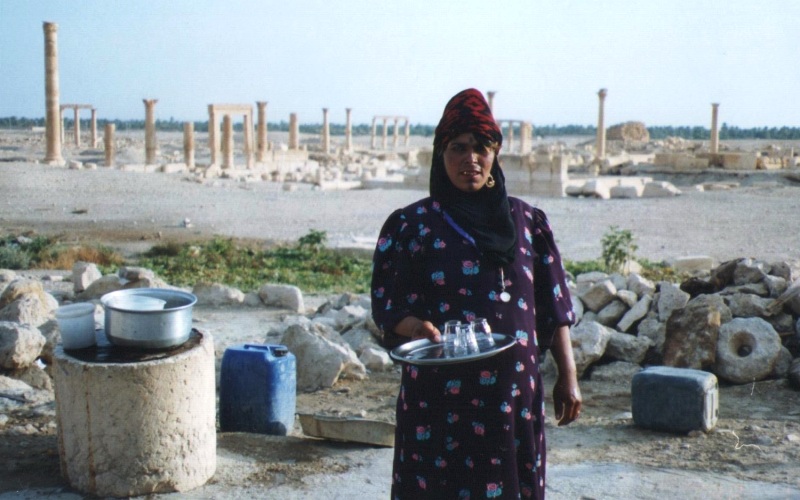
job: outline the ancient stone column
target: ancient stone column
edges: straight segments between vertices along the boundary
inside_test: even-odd
[[[493,104],[494,98],[496,91],[487,91],[487,99],[489,107],[492,112],[494,112]]]
[[[81,147],[80,132],[80,123],[79,106],[73,107],[74,123],[74,139],[76,147]]]
[[[222,169],[230,169],[234,166],[233,143],[233,133],[232,120],[230,116],[226,114],[223,118],[222,125]]]
[[[330,150],[330,133],[328,117],[328,108],[323,108],[323,115],[322,138],[322,150],[326,155]]]
[[[295,150],[299,149],[299,127],[297,115],[296,113],[290,113],[289,128],[289,150]]]
[[[208,105],[209,118],[208,123],[208,135],[209,147],[211,155],[211,165],[219,165],[219,153],[220,147],[216,112],[213,105]]]
[[[345,141],[345,152],[352,152],[352,127],[351,114],[352,108],[346,108],[346,118]]]
[[[157,99],[143,99],[145,106],[145,164],[151,165],[156,163],[156,157],[157,149],[155,127],[154,107],[157,102]]]
[[[373,117],[372,121],[371,136],[371,149],[375,150],[376,146],[376,118],[378,117]]]
[[[257,140],[256,157],[256,161],[261,162],[266,162],[267,138],[267,130],[266,109],[268,102],[264,101],[256,102],[258,109]]]
[[[710,149],[711,154],[719,154],[719,141],[718,118],[718,111],[719,103],[712,103],[712,117],[711,126]]]
[[[91,147],[96,150],[97,147],[97,126],[96,109],[92,107],[91,112]]]
[[[64,110],[67,109],[63,106],[60,106],[60,138],[61,144],[65,144],[65,134],[66,126],[65,121]]]
[[[406,118],[405,123],[405,131],[404,144],[407,148],[409,146],[410,138],[410,123],[409,119]]]
[[[398,145],[399,133],[399,129],[398,125],[400,120],[396,117],[395,119],[394,117],[393,138],[393,149],[397,149]]]
[[[388,129],[388,124],[387,126],[388,119],[384,117],[383,122],[382,144],[382,149],[385,150],[387,149]]]
[[[195,155],[194,132],[194,126],[193,122],[188,122],[184,124],[184,159],[185,165],[189,168],[195,168]]]
[[[514,138],[514,121],[509,121],[509,128],[507,140],[507,150],[510,154],[513,150]]]
[[[532,130],[533,128],[530,122],[525,121],[521,122],[520,129],[520,154],[527,154],[531,152]]]
[[[596,160],[601,161],[605,158],[606,136],[606,131],[604,125],[604,101],[607,95],[607,89],[601,89],[598,93],[599,100],[599,104],[596,147]]]
[[[105,127],[104,143],[105,155],[105,165],[108,167],[112,167],[114,163],[115,149],[114,137],[115,129],[115,124],[111,123],[107,123]]]
[[[46,114],[45,121],[46,151],[44,162],[48,164],[64,165],[65,161],[62,156],[61,148],[62,144],[62,127],[59,97],[59,83],[57,37],[58,24],[45,22],[43,26],[45,41],[45,82]]]
[[[253,137],[252,110],[245,114],[243,119],[244,139],[244,151],[245,161],[247,169],[251,169],[254,167],[253,158]]]

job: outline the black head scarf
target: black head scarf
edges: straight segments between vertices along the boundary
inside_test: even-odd
[[[514,261],[517,238],[517,231],[510,212],[510,206],[505,185],[505,179],[496,155],[490,172],[496,184],[491,188],[485,185],[479,191],[472,193],[462,191],[454,186],[447,175],[444,164],[443,153],[448,142],[455,137],[464,133],[472,133],[476,140],[484,144],[496,142],[498,151],[502,143],[502,134],[483,95],[475,89],[467,89],[454,96],[448,103],[435,132],[433,156],[430,181],[430,194],[443,208],[456,224],[471,236],[484,257],[497,265],[505,265]]]

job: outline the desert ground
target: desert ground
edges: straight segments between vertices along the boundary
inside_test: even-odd
[[[43,143],[34,133],[0,133],[0,231],[4,235],[40,234],[58,236],[64,241],[106,244],[132,258],[155,243],[203,239],[218,235],[264,242],[294,240],[313,229],[326,231],[332,244],[368,250],[389,212],[427,194],[416,189],[321,191],[305,185],[289,191],[274,182],[243,183],[224,178],[196,182],[184,174],[138,173],[109,168],[75,170],[35,163],[44,156]],[[560,429],[548,421],[548,498],[800,498],[800,393],[790,388],[785,380],[769,380],[741,386],[721,385],[719,420],[713,432],[678,435],[639,429],[631,422],[630,380],[587,380],[581,380],[585,411],[576,423]],[[799,185],[776,174],[751,172],[729,175],[670,177],[684,194],[673,198],[606,200],[582,198],[524,198],[548,213],[564,258],[583,261],[601,256],[601,237],[611,225],[631,230],[638,246],[637,255],[655,261],[690,255],[708,255],[718,262],[745,256],[770,261],[800,259]],[[205,486],[183,494],[157,496],[186,498],[388,498],[392,450],[308,439],[297,426],[289,437],[219,433],[217,474]],[[53,403],[6,412],[8,419],[0,428],[0,498],[79,497],[59,475]],[[400,371],[372,373],[366,381],[342,381],[331,388],[298,396],[298,412],[363,416],[392,422]],[[213,335],[218,354],[230,345],[246,342],[272,342],[270,326],[281,322],[283,311],[200,307],[195,312],[197,327]],[[66,149],[65,157],[102,163],[102,151]],[[700,192],[692,186],[710,180],[738,183],[735,189]],[[142,162],[141,144],[133,140],[126,154],[131,162]],[[180,134],[165,138],[161,149],[180,148]],[[326,297],[308,296],[309,307],[325,302]]]

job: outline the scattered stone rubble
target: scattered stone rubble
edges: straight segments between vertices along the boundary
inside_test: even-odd
[[[576,367],[581,377],[627,384],[644,365],[664,365],[713,371],[725,383],[743,384],[770,378],[788,378],[789,385],[800,390],[800,262],[768,263],[748,258],[729,261],[711,269],[709,258],[694,257],[672,263],[676,269],[692,269],[696,275],[679,284],[651,281],[634,272],[627,275],[592,272],[579,275],[569,284],[578,321],[571,331]],[[287,312],[277,332],[270,332],[263,342],[284,344],[296,355],[298,391],[310,391],[333,386],[340,378],[365,379],[371,371],[394,370],[394,364],[380,343],[381,333],[371,318],[368,296],[347,293],[330,298],[315,310],[306,309],[301,291],[294,286],[266,284],[257,292],[247,294],[225,285],[200,283],[191,290],[198,298],[198,306],[225,307],[273,307]],[[77,263],[62,285],[46,292],[43,284],[61,277],[55,275],[36,278],[20,277],[14,271],[0,270],[0,414],[19,405],[52,401],[52,382],[47,372],[60,336],[53,313],[59,304],[88,300],[96,304],[96,324],[102,325],[103,311],[98,298],[113,290],[141,287],[170,287],[146,268],[124,267],[115,274],[102,276],[94,264]],[[549,354],[543,367],[547,372],[555,369]]]

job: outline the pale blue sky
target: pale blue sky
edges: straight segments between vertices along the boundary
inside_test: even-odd
[[[407,114],[413,123],[436,124],[448,97],[467,87],[496,91],[495,113],[498,118],[531,120],[534,124],[596,124],[598,89],[607,87],[606,125],[637,119],[649,125],[710,125],[711,102],[720,102],[720,121],[740,127],[800,125],[800,2],[785,0],[498,0],[494,1],[394,0],[148,0],[134,1],[88,0],[0,0],[0,116],[44,117],[44,20],[58,23],[61,103],[93,103],[101,118],[144,118],[143,98],[157,98],[156,115],[158,119],[206,120],[208,103],[251,103],[269,100],[268,121],[287,120],[290,112],[297,112],[301,123],[321,123],[323,107],[330,108],[330,121],[343,124],[346,107],[352,107],[354,123],[369,123],[374,115]]]

